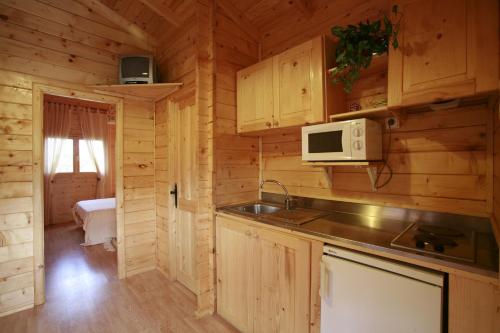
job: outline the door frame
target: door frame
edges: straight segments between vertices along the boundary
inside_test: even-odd
[[[33,105],[33,199],[33,219],[34,237],[33,241],[34,265],[34,305],[44,304],[45,300],[45,264],[44,241],[44,175],[43,114],[44,110],[43,99],[45,94],[95,101],[115,105],[116,113],[115,154],[115,184],[117,231],[117,257],[118,277],[121,279],[125,277],[124,217],[123,196],[123,99],[116,97],[92,92],[82,87],[74,89],[45,84],[33,83],[32,97]]]

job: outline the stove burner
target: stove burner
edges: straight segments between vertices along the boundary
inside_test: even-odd
[[[450,248],[455,247],[458,245],[453,239],[444,237],[437,237],[433,235],[427,234],[416,234],[413,238],[416,242],[416,248],[424,249],[427,244],[431,245],[436,252],[444,252],[445,248],[448,247]]]
[[[458,230],[450,228],[438,226],[427,224],[422,224],[418,226],[417,230],[425,234],[436,237],[443,237],[452,238],[463,237],[464,235],[463,233]]]

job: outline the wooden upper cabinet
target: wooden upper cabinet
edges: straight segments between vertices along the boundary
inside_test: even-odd
[[[272,127],[274,107],[273,86],[273,59],[271,58],[264,61],[260,62],[242,70],[237,73],[237,128],[238,132],[245,132],[263,130]]]
[[[390,48],[388,84],[388,106],[403,106],[427,103],[488,92],[498,89],[498,0],[402,0],[395,1],[403,15],[399,37],[399,49]]]
[[[320,36],[275,56],[237,72],[237,129],[239,133],[263,130],[270,128],[277,128],[304,125],[326,121],[326,93],[329,89],[325,90],[326,78],[326,64],[325,49],[330,50],[332,42],[325,37]]]
[[[309,331],[310,297],[310,241],[265,229],[257,229],[257,250],[255,254],[255,270],[256,294],[254,332],[265,332],[300,333]]]
[[[275,92],[274,97],[275,102],[274,107],[274,127],[285,127],[320,122],[325,119],[323,97],[323,78],[324,74],[323,59],[323,41],[321,36],[280,54],[274,57]]]
[[[239,330],[244,333],[249,332],[253,332],[254,311],[253,278],[254,271],[253,267],[255,258],[253,249],[254,245],[253,234],[254,236],[254,229],[245,224],[236,222],[230,219],[223,217],[217,217],[216,243],[217,247],[216,252],[217,276],[217,312]]]

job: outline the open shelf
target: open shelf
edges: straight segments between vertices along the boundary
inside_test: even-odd
[[[390,116],[394,116],[400,118],[400,114],[398,110],[387,109],[387,96],[388,56],[386,53],[378,56],[374,56],[369,67],[361,69],[360,76],[354,84],[351,93],[346,93],[343,89],[342,85],[337,86],[333,84],[335,91],[335,101],[329,109],[330,115],[330,121],[337,121],[361,118],[381,118]],[[329,69],[328,72],[330,77],[333,69]]]
[[[368,68],[363,68],[360,73],[362,78],[363,77],[367,77],[377,73],[387,71],[388,65],[388,56],[386,52],[385,54],[373,56],[372,61],[370,64]],[[329,69],[328,70],[329,75],[333,70],[333,68]]]
[[[182,83],[156,83],[152,84],[133,84],[111,85],[94,85],[90,87],[98,91],[102,91],[109,92],[122,95],[126,95],[135,96],[156,101],[162,99],[167,96],[179,89],[182,85]]]
[[[346,162],[338,161],[333,162],[325,161],[320,161],[318,162],[302,162],[302,165],[306,166],[319,167],[341,166],[370,166],[379,165],[383,163],[383,161],[344,161]]]
[[[348,112],[343,113],[333,114],[329,116],[330,121],[336,121],[354,119],[358,118],[371,117],[380,117],[395,116],[400,113],[397,111],[389,110],[386,105],[381,107],[374,108]]]
[[[333,175],[332,168],[338,166],[357,166],[366,168],[369,178],[371,186],[373,192],[377,191],[376,183],[377,181],[378,167],[384,163],[383,161],[353,161],[337,162],[322,161],[320,162],[302,162],[302,165],[307,166],[317,167],[321,167],[325,174],[329,184],[329,188],[333,188],[333,182],[332,184]]]

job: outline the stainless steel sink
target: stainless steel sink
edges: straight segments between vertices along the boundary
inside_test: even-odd
[[[253,204],[237,207],[236,209],[241,212],[248,213],[256,215],[266,214],[270,214],[278,212],[283,209],[282,208],[274,206],[264,204],[256,203],[257,204]]]

